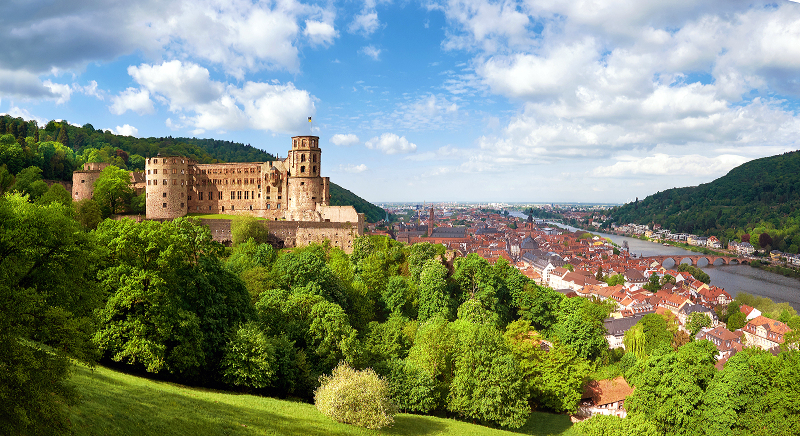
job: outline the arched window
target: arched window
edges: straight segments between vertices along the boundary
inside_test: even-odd
[[[305,162],[306,161],[306,157],[303,153],[303,155],[301,155],[301,162]]]
[[[304,173],[305,171],[305,166],[301,166],[301,171],[299,172]]]

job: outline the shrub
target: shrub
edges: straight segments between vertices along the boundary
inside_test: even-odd
[[[371,429],[378,429],[391,425],[394,421],[393,417],[396,412],[396,406],[390,400],[388,383],[369,368],[364,370],[356,370],[345,363],[340,363],[329,376],[324,375],[320,377],[320,386],[314,393],[316,407],[321,413],[338,422],[350,424]]]

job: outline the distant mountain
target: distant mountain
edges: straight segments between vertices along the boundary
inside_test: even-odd
[[[671,189],[651,195],[644,199],[621,206],[612,210],[611,215],[614,222],[619,223],[658,224],[675,232],[682,232],[733,239],[738,231],[745,229],[749,231],[756,227],[763,228],[781,238],[785,249],[794,248],[796,253],[800,239],[800,150],[775,156],[753,160],[733,169],[726,175],[711,182],[692,187]]]
[[[0,147],[0,165],[7,164],[11,172],[15,173],[28,166],[42,167],[46,178],[71,180],[72,171],[77,170],[82,160],[78,155],[86,156],[89,151],[102,160],[130,170],[143,170],[145,158],[161,154],[186,156],[201,163],[236,162],[262,162],[276,159],[273,155],[250,145],[230,141],[179,137],[141,138],[113,134],[109,131],[97,130],[90,124],[74,126],[65,121],[51,121],[41,130],[35,122],[7,116],[0,116],[0,137],[6,134],[14,136],[10,143],[18,142],[20,149],[13,158],[5,159]],[[364,213],[368,222],[375,222],[385,217],[384,210],[331,182],[331,205],[351,205],[360,213]],[[59,142],[75,151],[73,156],[56,156],[58,163],[48,156],[40,156],[38,144],[48,141]]]

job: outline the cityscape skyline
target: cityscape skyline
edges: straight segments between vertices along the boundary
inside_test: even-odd
[[[665,189],[708,183],[748,160],[800,149],[800,4],[792,1],[756,2],[737,0],[698,2],[682,0],[666,4],[657,0],[579,0],[568,3],[539,0],[502,1],[476,0],[402,2],[366,0],[361,2],[175,0],[112,4],[84,0],[55,4],[35,1],[0,4],[4,24],[0,40],[7,49],[0,53],[0,112],[44,123],[53,118],[140,137],[206,137],[250,144],[280,157],[291,135],[318,134],[326,161],[322,173],[372,203],[411,202],[421,197],[463,202],[624,203]]]

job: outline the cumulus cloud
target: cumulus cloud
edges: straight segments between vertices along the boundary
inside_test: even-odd
[[[358,144],[360,143],[359,137],[354,134],[336,134],[331,137],[332,143],[338,146],[344,146],[346,147]]]
[[[373,46],[374,45],[368,45],[370,46],[365,46],[360,49],[359,52],[371,58],[376,61],[379,60],[379,57],[382,50]]]
[[[376,10],[365,10],[355,17],[348,27],[348,32],[353,33],[358,33],[364,36],[368,36],[376,31],[380,27],[380,23]]]
[[[11,106],[7,113],[0,114],[1,115],[8,115],[15,118],[21,117],[25,120],[35,120],[39,125],[44,126],[47,122],[47,120],[43,118],[34,115],[26,109],[15,106]]]
[[[305,27],[303,32],[306,37],[308,37],[312,45],[331,45],[337,36],[337,32],[331,24],[323,22],[311,20],[305,20]]]
[[[42,99],[53,100],[60,104],[69,100],[72,91],[69,85],[55,83],[49,80],[43,82],[37,75],[26,71],[17,71],[0,68],[0,95],[11,97],[16,97],[26,99]]]
[[[367,170],[368,169],[366,165],[364,164],[355,165],[353,164],[349,164],[345,165],[340,165],[339,170],[343,172],[352,173],[361,173]]]
[[[138,134],[138,129],[128,124],[124,124],[123,126],[116,126],[116,128],[112,129],[111,128],[112,132],[118,135],[128,136],[132,136],[136,137]]]
[[[120,115],[130,110],[141,115],[154,113],[155,109],[148,90],[129,87],[118,95],[111,97],[112,104],[109,107],[110,112],[116,115]]]
[[[47,74],[54,70],[80,70],[90,62],[110,60],[138,51],[149,57],[185,58],[213,63],[241,80],[247,72],[269,69],[299,71],[299,46],[305,38],[313,45],[330,43],[335,35],[328,19],[317,21],[320,16],[334,16],[333,7],[302,3],[297,0],[283,0],[275,2],[255,1],[191,0],[145,0],[134,2],[98,2],[94,1],[72,2],[68,5],[54,5],[44,0],[33,0],[24,2],[12,2],[0,7],[5,25],[0,35],[0,45],[16,49],[0,51],[0,65],[15,71],[26,71],[36,75]]]
[[[381,151],[386,154],[401,154],[414,152],[417,148],[417,145],[408,141],[404,136],[402,137],[392,133],[385,133],[378,137],[374,137],[366,142],[365,146],[370,149],[375,149]]]
[[[170,111],[179,115],[179,121],[167,120],[169,128],[193,128],[194,133],[209,130],[237,130],[250,128],[280,133],[292,134],[303,129],[308,115],[315,112],[314,99],[307,91],[298,89],[291,83],[282,84],[276,81],[270,83],[247,81],[241,87],[212,80],[207,69],[192,63],[175,61],[154,65],[131,66],[127,71],[141,87],[137,90],[130,88],[121,94],[111,107],[112,113],[121,113],[132,107],[128,102],[146,98],[153,105],[148,96],[153,95],[159,101],[167,105]]]
[[[717,176],[727,173],[731,169],[751,160],[743,156],[733,155],[728,154],[710,157],[695,154],[685,155],[670,155],[658,153],[654,155],[642,158],[632,157],[620,157],[617,162],[609,166],[600,166],[591,171],[591,175],[597,177],[625,177],[633,175],[656,175],[660,176],[677,175],[694,175],[701,174]]]

